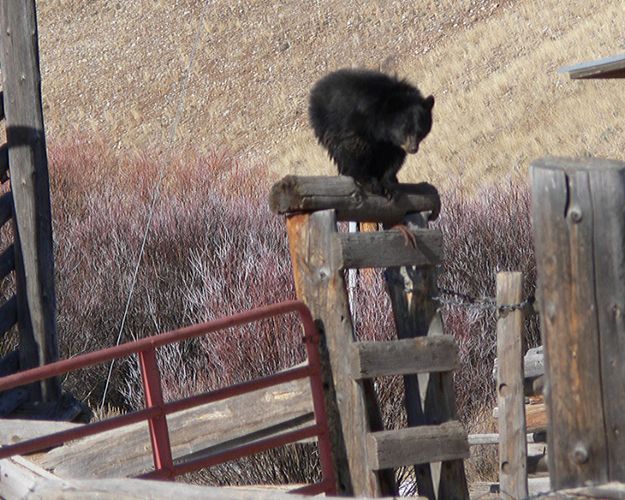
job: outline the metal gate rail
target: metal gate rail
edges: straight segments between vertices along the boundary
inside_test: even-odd
[[[64,374],[68,372],[138,353],[146,404],[145,409],[80,427],[0,447],[0,459],[15,455],[26,454],[60,445],[66,442],[142,421],[148,421],[155,469],[138,477],[156,479],[171,479],[176,476],[301,440],[317,436],[322,474],[322,481],[293,491],[306,494],[335,493],[335,477],[332,463],[318,347],[319,335],[309,310],[302,301],[288,301],[255,309],[224,318],[180,329],[78,356],[0,378],[0,392],[20,386]],[[228,328],[294,312],[298,314],[304,331],[304,339],[308,360],[308,364],[265,377],[167,403],[163,402],[160,374],[156,358],[156,349],[165,345],[185,340]],[[310,378],[315,421],[313,425],[217,453],[209,457],[178,464],[173,463],[166,416],[171,413],[305,377]]]

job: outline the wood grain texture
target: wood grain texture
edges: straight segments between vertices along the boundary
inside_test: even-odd
[[[398,338],[403,339],[419,337],[435,337],[444,335],[441,315],[432,297],[436,296],[436,272],[434,268],[419,268],[412,266],[387,268],[384,273],[391,302]],[[404,375],[407,422],[409,426],[436,425],[455,419],[457,415],[452,373],[433,373],[417,375]],[[450,460],[439,464],[415,464],[415,472],[419,493],[431,499],[469,498],[463,460]],[[402,221],[411,229],[427,228],[427,217],[423,214],[413,214]],[[433,480],[432,468],[438,469],[438,482]]]
[[[111,500],[143,500],[147,498],[151,500],[171,500],[172,498],[190,500],[306,500],[312,497],[288,492],[284,486],[269,487],[261,485],[253,485],[241,487],[222,487],[191,485],[178,482],[145,480],[141,479],[100,479],[98,480],[38,480],[31,483],[24,496],[9,498],[22,498],[26,500],[81,500],[88,499]],[[340,497],[328,496],[327,499],[337,499]],[[371,500],[371,497],[360,497],[364,500]]]
[[[55,301],[50,194],[41,95],[35,0],[25,0],[18,2],[1,2],[0,7],[0,32],[1,40],[0,63],[2,70],[4,111],[6,115],[8,153],[15,214],[16,271],[18,294],[18,319],[20,331],[20,368],[25,369],[58,360],[58,351],[56,333],[56,305]],[[52,401],[58,399],[61,387],[56,379],[51,379],[33,386],[33,399]]]
[[[524,383],[522,346],[523,334],[523,314],[521,310],[500,312],[497,322],[497,355],[499,361],[497,383],[497,393],[499,409],[499,468],[500,490],[505,497],[524,498],[528,496],[527,469],[527,450],[524,399]],[[522,302],[522,273],[498,273],[496,278],[497,294],[497,305],[516,304]]]
[[[324,210],[308,214],[292,215],[287,218],[287,228],[297,296],[307,304],[325,340],[330,364],[332,381],[336,396],[336,403],[326,399],[338,481],[338,491],[347,494],[379,496],[384,493],[393,493],[395,488],[393,475],[373,472],[369,469],[365,436],[381,422],[373,391],[367,387],[368,381],[354,382],[350,366],[344,359],[352,344],[354,334],[343,273],[334,264],[332,253],[332,244],[336,231],[336,220],[334,210]],[[367,397],[373,398],[368,403]]]
[[[433,266],[440,263],[442,255],[442,234],[439,230],[413,229],[416,242],[416,248],[407,242],[403,234],[399,230],[369,232],[347,233],[336,233],[334,245],[338,268],[342,269],[381,268],[401,266]]]
[[[309,424],[313,419],[309,380],[302,379],[178,412],[167,417],[173,456],[176,463],[201,456],[240,444],[246,443],[293,429],[300,425]],[[146,424],[143,422],[91,436],[52,450],[40,459],[40,464],[62,477],[87,479],[138,475],[151,469],[153,465],[149,434]]]
[[[467,435],[462,425],[454,420],[439,425],[411,427],[395,430],[377,432],[369,434],[367,438],[372,469],[393,468],[419,463],[426,463],[468,458],[470,454]]]
[[[350,355],[352,366],[353,376],[357,379],[394,375],[403,375],[421,373],[453,371],[458,365],[458,348],[453,338],[449,336],[441,336],[439,337],[425,337],[381,342],[357,342],[353,344]]]
[[[271,210],[278,214],[287,214],[332,209],[336,209],[336,219],[363,222],[384,222],[390,224],[399,223],[406,214],[416,212],[429,212],[433,220],[440,212],[440,199],[438,193],[434,187],[426,183],[411,185],[398,185],[401,191],[396,192],[391,199],[366,192],[357,186],[351,177],[343,176],[318,176],[306,177],[288,175],[272,187],[269,201]]]
[[[616,457],[625,457],[625,406],[620,389],[625,378],[625,326],[621,317],[625,304],[623,276],[625,272],[623,249],[625,238],[623,211],[625,184],[625,163],[587,158],[580,160],[546,158],[534,162],[530,169],[533,199],[533,221],[540,297],[541,323],[545,352],[545,395],[548,411],[549,470],[554,488],[581,486],[588,481],[600,483],[612,479],[625,479],[625,466]]]

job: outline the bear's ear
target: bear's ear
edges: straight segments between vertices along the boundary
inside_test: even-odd
[[[433,108],[435,100],[433,95],[429,95],[429,96],[425,98],[424,102],[424,106],[428,109],[430,110]]]

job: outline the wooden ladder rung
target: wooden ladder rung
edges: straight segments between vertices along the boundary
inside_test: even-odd
[[[469,458],[469,447],[467,433],[458,421],[450,421],[439,425],[411,427],[402,429],[376,432],[367,434],[367,449],[371,469],[378,470],[418,464]]]
[[[350,356],[353,378],[358,379],[364,379],[382,376],[397,375],[403,375],[434,372],[447,372],[456,369],[458,365],[458,348],[453,338],[449,335],[433,336],[380,342],[356,342],[351,345]]]
[[[408,266],[434,266],[441,262],[443,236],[439,230],[421,229],[411,230],[416,239],[416,248],[406,241],[405,236],[398,230],[351,233],[335,233],[334,238],[334,252],[335,262],[338,269],[378,268]]]

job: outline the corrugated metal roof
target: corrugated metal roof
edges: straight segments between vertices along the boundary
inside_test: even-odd
[[[592,61],[584,62],[577,64],[560,68],[557,73],[568,73],[571,79],[625,78],[625,55],[616,55]]]

